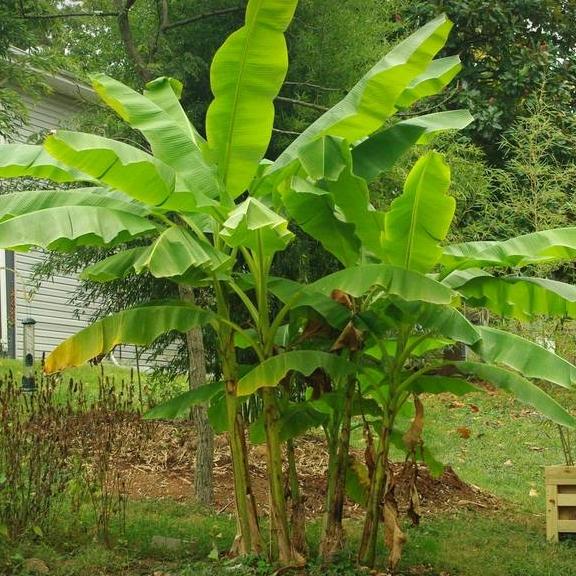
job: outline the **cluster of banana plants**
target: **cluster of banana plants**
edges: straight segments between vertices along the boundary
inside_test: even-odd
[[[512,393],[558,423],[571,426],[573,417],[533,382],[536,378],[570,388],[576,376],[576,367],[543,348],[504,331],[472,324],[461,310],[478,307],[521,320],[539,315],[574,315],[576,288],[557,282],[509,273],[532,264],[572,258],[576,253],[576,228],[543,232],[504,242],[477,242],[443,247],[456,206],[449,195],[450,171],[441,155],[431,152],[419,159],[408,176],[403,191],[384,213],[373,208],[368,184],[389,169],[412,146],[429,142],[438,131],[462,129],[473,120],[465,110],[393,118],[395,114],[447,86],[461,68],[457,57],[435,58],[446,42],[452,23],[441,15],[396,46],[366,73],[344,99],[310,125],[274,161],[265,160],[274,122],[274,101],[286,75],[288,63],[284,33],[293,16],[298,0],[249,0],[243,27],[231,35],[215,55],[210,72],[214,98],[206,116],[205,137],[194,127],[179,104],[180,83],[165,77],[149,83],[142,94],[104,75],[93,76],[93,86],[104,102],[148,141],[148,150],[91,134],[57,130],[40,145],[1,145],[0,176],[36,178],[61,183],[78,183],[83,187],[13,193],[0,197],[0,247],[16,250],[38,248],[68,252],[82,246],[103,246],[116,252],[84,270],[83,277],[100,283],[145,273],[193,288],[211,288],[215,306],[209,310],[184,301],[153,302],[103,318],[59,345],[45,361],[46,372],[57,372],[111,351],[118,344],[148,345],[164,333],[211,325],[216,331],[223,377],[158,408],[151,416],[176,416],[196,402],[209,402],[212,423],[228,435],[233,466],[237,532],[232,552],[239,554],[267,554],[283,565],[303,565],[307,552],[294,451],[298,436],[313,427],[325,430],[329,459],[324,530],[320,553],[329,562],[344,546],[343,513],[346,492],[367,508],[358,558],[363,565],[374,565],[381,522],[392,565],[397,564],[405,537],[400,528],[389,467],[390,446],[402,447],[410,460],[435,461],[421,440],[424,421],[422,395],[448,392],[463,394],[489,383]],[[298,226],[338,259],[341,269],[309,285],[271,275],[271,264],[294,238],[290,226]],[[242,406],[257,396],[263,409],[249,429],[250,441],[266,443],[270,502],[270,535],[263,535],[249,472],[249,437]],[[350,430],[360,422],[365,430],[366,462],[350,457]],[[439,350],[462,343],[474,352],[475,361],[445,360]],[[399,414],[413,411],[412,425],[406,430],[399,429]],[[253,365],[240,365],[238,350],[249,349]]]

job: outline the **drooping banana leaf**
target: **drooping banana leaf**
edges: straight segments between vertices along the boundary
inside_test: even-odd
[[[354,225],[336,217],[335,210],[335,203],[333,195],[326,191],[301,178],[293,178],[289,187],[284,188],[282,195],[283,204],[288,214],[298,225],[305,232],[321,243],[324,248],[338,259],[344,266],[350,266],[358,263],[360,259],[361,243],[354,233],[355,229]]]
[[[175,419],[179,417],[187,415],[190,409],[194,406],[208,402],[217,394],[224,390],[224,386],[223,382],[211,382],[189,391],[183,393],[168,401],[154,407],[143,415],[144,420],[161,419]]]
[[[415,380],[411,388],[415,393],[434,394],[450,393],[459,396],[474,392],[481,390],[467,381],[460,378],[441,376],[422,375]]]
[[[482,359],[490,363],[504,365],[517,371],[527,378],[535,378],[547,381],[566,388],[572,388],[576,382],[576,366],[540,345],[525,339],[512,333],[485,326],[478,326],[477,330],[482,337],[471,347]]]
[[[335,206],[335,213],[332,220],[336,221],[341,220],[354,226],[354,234],[360,241],[365,251],[371,253],[382,260],[385,254],[383,247],[384,233],[384,214],[371,207],[368,187],[365,180],[356,176],[353,172],[353,162],[348,143],[341,139],[328,136],[317,140],[301,148],[299,158],[304,169],[308,174],[310,178],[320,181],[319,186],[332,194]],[[315,238],[313,226],[309,234]],[[315,207],[311,205],[307,211],[312,211]],[[314,198],[308,195],[301,198]],[[334,229],[330,234],[334,237]],[[286,195],[283,202],[287,202]]]
[[[208,164],[205,160],[202,153],[203,140],[190,122],[180,105],[178,98],[182,88],[181,84],[173,79],[161,77],[148,84],[144,95],[103,74],[96,74],[91,77],[93,86],[103,100],[134,128],[142,132],[148,141],[155,156],[176,171],[176,188],[179,192],[191,195],[195,205],[199,203],[204,204],[205,198],[216,198],[220,192],[215,167]]]
[[[231,247],[241,246],[256,251],[261,251],[264,256],[271,256],[276,252],[284,249],[292,240],[294,236],[288,229],[288,221],[271,210],[257,199],[249,197],[232,211],[222,227],[221,238]]]
[[[456,244],[445,247],[442,263],[448,270],[473,268],[491,266],[520,267],[532,264],[548,263],[563,260],[572,260],[576,255],[576,226],[551,230],[539,231],[503,241],[482,241]]]
[[[318,351],[306,350],[288,352],[266,359],[241,378],[238,383],[237,392],[239,396],[249,395],[263,387],[274,387],[291,371],[295,371],[307,376],[320,367],[333,377],[342,377],[354,370],[354,366],[344,359],[333,354]]]
[[[284,32],[292,19],[298,0],[250,0],[247,7],[245,25],[229,37],[217,52],[212,63],[210,75],[214,99],[207,112],[206,125],[208,144],[217,164],[220,176],[228,193],[233,199],[248,188],[266,151],[271,137],[274,117],[274,101],[283,83],[288,68],[288,58]]]
[[[311,284],[309,290],[329,295],[336,289],[355,297],[361,297],[372,288],[377,287],[381,288],[381,293],[390,296],[397,296],[407,301],[420,301],[438,304],[449,304],[456,298],[456,294],[448,287],[432,279],[417,272],[383,264],[368,264],[342,270],[329,275]]]
[[[159,77],[146,84],[144,92],[144,96],[153,102],[168,114],[169,117],[187,133],[198,149],[205,151],[207,146],[206,140],[199,133],[180,104],[180,100],[182,96],[183,86],[181,82],[174,78],[166,77]]]
[[[407,177],[403,193],[393,201],[385,219],[385,227],[386,239],[384,243],[387,261],[394,265],[424,273],[429,272],[442,257],[442,249],[439,244],[446,238],[455,210],[455,200],[447,194],[450,183],[450,170],[440,154],[431,151],[416,163]]]
[[[123,243],[145,234],[155,232],[157,228],[151,221],[130,213],[97,206],[60,206],[25,214],[0,222],[0,247],[15,250],[26,250],[31,247],[38,247],[59,251],[68,251],[80,246],[99,246]]]
[[[410,118],[399,122],[381,131],[374,134],[353,148],[352,152],[354,167],[354,173],[368,181],[376,178],[379,174],[387,171],[415,144],[426,142],[437,133],[450,130],[462,130],[472,122],[473,118],[467,110],[451,110]]]
[[[80,275],[81,279],[97,282],[108,282],[124,278],[135,272],[134,265],[138,260],[148,249],[148,247],[143,246],[121,251],[98,262],[85,268]]]
[[[94,135],[76,132],[58,131],[46,139],[44,145],[49,154],[61,162],[89,175],[95,179],[149,205],[159,205],[173,193],[175,184],[175,173],[171,167],[143,151],[124,143]]]
[[[398,100],[410,82],[426,71],[433,58],[441,49],[445,43],[452,24],[444,14],[425,25],[398,45],[378,62],[352,89],[348,95],[306,129],[279,157],[270,168],[268,173],[275,172],[290,163],[298,154],[300,147],[324,135],[338,136],[353,142],[369,135],[380,128],[388,117],[395,113]]]
[[[4,220],[41,210],[62,206],[96,206],[133,214],[137,216],[145,216],[149,214],[149,210],[144,206],[131,201],[127,198],[123,201],[117,197],[109,194],[109,189],[92,187],[66,190],[33,190],[0,195],[0,220]]]
[[[492,312],[506,318],[513,318],[524,321],[533,319],[539,316],[576,318],[576,287],[568,284],[543,278],[516,276],[495,277],[485,274],[472,277],[466,282],[456,288],[470,306],[487,308]],[[466,270],[451,274],[447,280],[454,281],[454,275],[469,272]]]
[[[195,327],[210,323],[216,316],[211,312],[192,305],[177,301],[166,301],[126,310],[106,317],[85,328],[63,342],[46,358],[44,369],[47,374],[61,371],[66,368],[81,365],[93,358],[107,354],[118,344],[150,345],[161,335],[172,330],[185,332]]]
[[[161,278],[172,278],[185,276],[191,269],[199,268],[208,272],[218,272],[230,267],[232,263],[229,256],[217,250],[210,244],[194,237],[182,227],[172,226],[162,233],[150,248],[144,252],[134,264],[134,270],[138,273],[147,268],[154,277]]]
[[[576,420],[559,404],[545,392],[529,380],[518,374],[497,366],[473,362],[453,362],[452,364],[463,374],[468,375],[489,383],[510,393],[519,400],[531,406],[549,419],[558,424],[572,428],[576,425]]]
[[[0,144],[0,178],[29,177],[48,180],[56,182],[91,181],[91,177],[76,170],[55,159],[40,145],[16,144]]]
[[[402,311],[403,319],[408,323],[412,323],[423,329],[436,335],[469,345],[473,344],[479,340],[481,336],[476,327],[460,312],[455,307],[424,302],[404,302],[398,301],[393,304]]]

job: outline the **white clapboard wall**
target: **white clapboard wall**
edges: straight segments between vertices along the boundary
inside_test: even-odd
[[[34,250],[24,253],[14,253],[14,268],[12,301],[4,300],[2,304],[2,343],[6,345],[10,328],[7,323],[13,323],[14,351],[16,357],[21,359],[23,352],[23,320],[30,317],[36,321],[35,330],[36,353],[37,357],[50,352],[61,342],[87,325],[97,309],[97,302],[82,310],[76,310],[76,306],[70,302],[72,296],[79,283],[77,277],[65,276],[55,276],[36,285],[33,279],[33,269],[45,257],[41,251]],[[83,102],[77,96],[86,96],[86,87],[82,88],[83,93],[76,94],[73,85],[63,94],[56,91],[37,101],[23,95],[23,101],[30,111],[27,125],[21,128],[16,141],[37,143],[41,137],[51,130],[62,127],[68,127],[73,118],[80,110]],[[114,358],[124,364],[135,365],[136,350],[130,346],[115,349]],[[3,299],[10,298],[10,291],[6,285],[6,275],[2,274],[3,283],[0,287],[0,295]],[[11,259],[11,254],[1,253],[0,261],[4,264]],[[145,367],[150,364],[145,354],[141,360],[141,365]],[[166,351],[165,362],[174,352],[173,348]],[[56,88],[61,87],[56,82]]]

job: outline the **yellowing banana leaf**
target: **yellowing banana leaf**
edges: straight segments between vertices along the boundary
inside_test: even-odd
[[[219,173],[228,193],[233,199],[248,188],[266,151],[271,137],[274,117],[274,101],[283,83],[288,68],[288,58],[284,32],[290,23],[298,0],[250,0],[247,7],[245,25],[229,37],[217,52],[212,63],[210,75],[214,99],[209,108],[206,119],[207,138],[210,149],[218,165]]]
[[[60,371],[66,368],[81,365],[93,358],[106,354],[119,344],[149,345],[162,335],[171,330],[185,332],[195,327],[210,323],[216,317],[211,312],[185,303],[168,301],[129,309],[106,317],[85,328],[59,345],[45,360],[44,371],[49,374]]]

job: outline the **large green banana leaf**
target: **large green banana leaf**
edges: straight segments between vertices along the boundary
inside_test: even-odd
[[[159,77],[146,84],[144,92],[144,96],[153,102],[168,114],[169,117],[186,132],[197,148],[203,151],[207,150],[207,145],[206,140],[202,137],[189,118],[179,102],[182,95],[183,87],[182,83],[175,78],[163,77]]]
[[[411,322],[423,329],[437,335],[448,338],[454,341],[461,342],[468,345],[472,345],[480,339],[480,334],[477,328],[461,313],[455,308],[450,306],[434,304],[426,302],[396,302],[395,306],[401,310],[405,316],[409,318]]]
[[[129,309],[106,317],[94,323],[63,342],[46,358],[44,369],[47,374],[61,371],[66,368],[81,365],[93,358],[106,354],[119,344],[149,345],[161,335],[172,330],[185,332],[195,327],[210,323],[216,316],[211,312],[192,305],[177,301],[167,301]]]
[[[395,113],[398,100],[410,82],[426,71],[433,58],[444,45],[452,25],[444,14],[425,25],[398,45],[378,62],[352,89],[348,95],[306,129],[279,157],[269,169],[269,173],[279,170],[295,159],[301,147],[311,141],[324,135],[331,135],[341,137],[351,142],[364,138],[380,128],[388,117]]]
[[[129,213],[139,216],[145,216],[149,214],[149,210],[143,205],[128,201],[127,197],[125,201],[110,193],[109,189],[92,187],[67,190],[36,190],[19,192],[0,196],[0,221],[41,210],[63,206],[96,206]]]
[[[463,374],[472,376],[511,393],[521,401],[531,406],[548,418],[558,424],[573,428],[576,424],[575,419],[556,401],[529,380],[518,374],[497,366],[473,362],[453,362],[452,364]]]
[[[420,75],[409,83],[396,102],[396,106],[400,108],[407,108],[420,99],[429,96],[437,94],[443,90],[454,78],[458,74],[462,67],[459,56],[451,56],[444,58],[440,58],[432,61],[426,70]]]
[[[249,395],[263,387],[275,387],[292,370],[308,376],[317,369],[321,368],[334,378],[346,376],[354,370],[354,365],[342,358],[333,354],[318,351],[306,350],[298,350],[284,353],[264,360],[239,380],[237,390],[239,396]]]
[[[500,316],[524,321],[533,319],[539,316],[576,318],[576,287],[565,283],[541,278],[516,276],[495,277],[488,275],[477,275],[455,289],[465,298],[468,305],[475,307],[483,307]],[[448,279],[453,278],[453,273]]]
[[[96,74],[91,77],[94,88],[103,100],[134,128],[142,132],[148,141],[155,156],[176,171],[176,190],[193,195],[195,204],[204,202],[203,197],[214,198],[218,196],[219,188],[215,167],[208,164],[204,159],[201,151],[202,139],[192,125],[181,107],[178,99],[182,86],[177,80],[166,78],[159,78],[148,84],[144,95],[103,74]]]
[[[397,123],[371,136],[353,148],[352,153],[354,165],[354,173],[368,181],[374,179],[381,173],[387,171],[415,144],[425,142],[439,132],[450,130],[462,130],[472,122],[473,118],[467,110],[451,110],[410,118]]]
[[[174,192],[175,174],[172,168],[143,151],[124,143],[94,135],[75,132],[58,131],[46,139],[44,145],[47,151],[56,159],[84,173],[88,174],[97,180],[149,205],[160,205]]]
[[[415,393],[436,394],[449,393],[459,396],[474,392],[478,392],[479,388],[464,380],[459,378],[440,376],[422,375],[415,380],[411,388]]]
[[[490,266],[521,267],[531,264],[548,263],[560,260],[572,260],[576,255],[576,226],[551,230],[539,231],[503,241],[484,241],[456,244],[445,247],[442,263],[448,270],[472,268]]]
[[[215,395],[224,391],[224,386],[223,382],[211,382],[183,393],[168,401],[156,406],[144,414],[143,418],[147,420],[156,419],[175,419],[179,417],[188,415],[190,408],[197,405],[206,403],[212,399]]]
[[[282,199],[284,207],[289,216],[295,221],[302,230],[321,243],[324,248],[338,259],[344,266],[351,266],[359,263],[361,252],[361,244],[355,233],[355,225],[345,222],[336,216],[335,202],[333,195],[326,191],[301,178],[293,178],[290,185],[282,188]]]
[[[332,220],[342,220],[354,226],[354,233],[361,242],[364,249],[377,256],[381,261],[384,257],[383,243],[384,231],[384,214],[375,210],[371,205],[368,187],[365,180],[356,176],[353,172],[353,163],[349,146],[345,140],[328,136],[317,140],[303,147],[300,151],[299,158],[304,169],[311,178],[322,181],[320,187],[329,191],[334,199],[336,213]],[[315,206],[310,206],[307,211],[312,211]],[[310,194],[301,198],[311,198]],[[313,229],[309,233],[314,237]]]
[[[68,251],[80,246],[99,246],[123,243],[142,235],[156,231],[156,226],[148,220],[129,213],[96,206],[59,206],[22,215],[0,222],[0,247],[8,249],[25,250],[31,247],[38,247],[59,251]]]
[[[407,301],[416,301],[429,302],[437,304],[449,304],[456,299],[456,294],[448,287],[432,279],[417,272],[383,264],[369,264],[360,266],[352,267],[331,274],[309,285],[309,291],[329,295],[336,289],[355,297],[361,297],[373,288],[380,287],[380,292],[388,296],[397,296]]]
[[[28,177],[49,180],[56,182],[91,181],[91,177],[76,170],[56,160],[40,145],[14,144],[0,144],[0,177],[5,178]]]
[[[241,246],[261,253],[265,256],[271,256],[276,252],[284,249],[292,240],[294,236],[288,229],[288,221],[277,214],[257,199],[249,197],[234,209],[224,223],[220,234],[221,238],[231,247],[237,247]]]
[[[283,83],[288,68],[288,58],[284,32],[292,19],[298,0],[250,0],[247,7],[245,25],[229,37],[214,56],[211,68],[211,85],[214,97],[207,114],[206,125],[208,144],[218,165],[220,175],[227,191],[232,197],[236,197],[248,188],[266,151],[271,137],[274,117],[274,101]]]
[[[576,366],[540,345],[534,343],[512,333],[485,326],[478,326],[477,330],[482,337],[471,348],[484,360],[493,364],[502,364],[519,372],[527,378],[535,378],[548,381],[567,388],[572,388],[576,381]]]
[[[142,246],[121,251],[98,262],[85,268],[80,274],[80,278],[96,282],[108,282],[124,278],[135,272],[134,265],[144,253],[148,251],[148,247]]]
[[[210,244],[194,237],[183,228],[178,226],[172,226],[163,232],[149,249],[144,252],[134,264],[135,272],[140,273],[145,269],[149,270],[152,275],[158,278],[175,278],[185,276],[191,269],[199,268],[208,272],[220,272],[232,266],[231,257],[218,251]]]
[[[441,242],[446,238],[455,210],[455,200],[447,194],[450,183],[450,170],[440,154],[431,151],[417,162],[407,177],[403,193],[393,201],[385,219],[385,229],[386,239],[384,245],[386,252],[386,258],[391,264],[424,273],[429,272],[441,258],[442,254]]]

